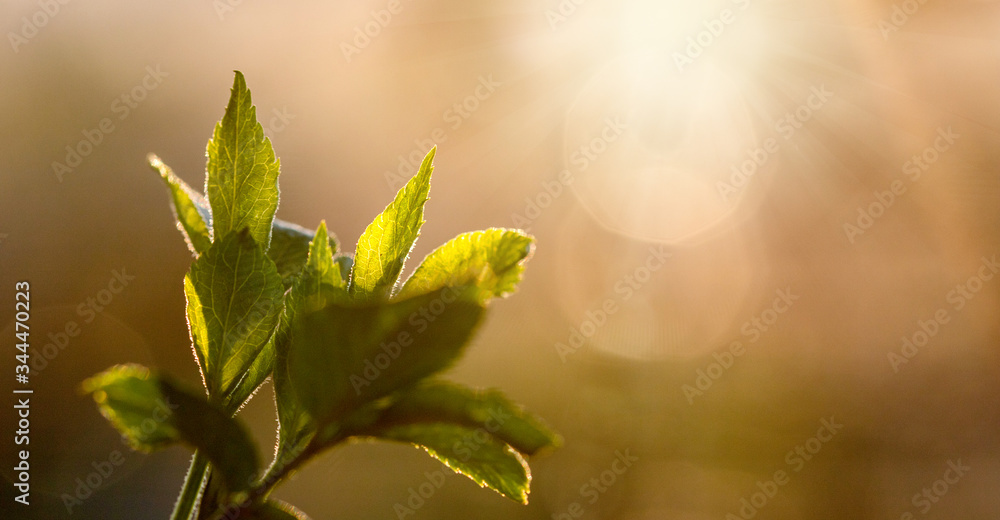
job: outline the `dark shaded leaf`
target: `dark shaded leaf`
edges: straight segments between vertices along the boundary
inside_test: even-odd
[[[364,403],[383,397],[447,367],[457,358],[473,333],[484,312],[471,290],[447,289],[400,302],[357,305],[329,301],[323,309],[297,317],[292,326],[287,358],[287,378],[296,402],[320,423],[324,424],[341,419]]]
[[[380,432],[379,438],[414,444],[442,462],[457,473],[465,475],[481,486],[489,488],[512,500],[527,504],[531,477],[530,469],[520,453],[504,443],[481,431],[450,424],[436,423],[393,427]]]
[[[443,381],[428,381],[402,393],[394,403],[382,412],[374,428],[379,429],[402,425],[414,425],[424,423],[450,423],[472,428],[480,428],[525,454],[533,455],[543,448],[558,446],[560,438],[539,420],[508,399],[498,390],[474,390]]]
[[[136,365],[117,365],[83,382],[83,390],[92,395],[101,412],[135,449],[143,451],[154,451],[179,442],[187,444],[203,452],[223,479],[229,493],[247,490],[258,472],[257,456],[252,442],[244,427],[221,408],[211,404],[201,395],[182,388],[172,381],[150,373],[147,368]]]
[[[294,391],[290,385],[290,375],[286,363],[289,338],[289,329],[297,314],[316,310],[326,305],[327,299],[347,300],[346,285],[340,271],[340,266],[333,258],[334,250],[330,241],[324,239],[327,235],[325,222],[321,222],[311,243],[305,267],[286,297],[285,306],[277,332],[266,348],[275,354],[274,373],[275,393],[279,422],[279,437],[278,458],[302,448],[302,443],[308,440],[314,432],[311,417],[306,413],[294,396]]]

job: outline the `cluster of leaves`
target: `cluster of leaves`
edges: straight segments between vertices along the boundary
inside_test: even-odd
[[[85,381],[82,388],[94,397],[100,410],[137,450],[152,451],[182,442],[196,450],[173,519],[229,518],[284,519],[306,517],[290,506],[268,498],[274,486],[319,452],[353,439],[379,439],[414,444],[469,479],[526,504],[531,474],[524,457],[559,443],[557,435],[497,391],[476,391],[432,377],[456,361],[483,318],[488,301],[512,293],[533,250],[533,238],[517,230],[493,229],[462,234],[430,253],[404,283],[399,276],[422,226],[435,150],[430,150],[416,174],[360,236],[354,255],[345,254],[322,221],[314,232],[277,219],[279,162],[258,121],[243,75],[237,71],[228,106],[207,147],[207,176],[204,195],[190,188],[156,156],[149,161],[168,186],[179,227],[195,259],[184,281],[190,335],[205,391],[190,389],[173,379],[136,365],[118,365]],[[234,416],[269,376],[273,381],[279,428],[275,459],[263,470],[247,429]],[[474,438],[477,450],[454,449]]]

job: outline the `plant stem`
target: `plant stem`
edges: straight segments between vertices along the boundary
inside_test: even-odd
[[[309,443],[286,464],[278,465],[278,459],[268,471],[261,482],[246,497],[241,504],[220,505],[218,509],[207,518],[210,520],[222,520],[234,510],[240,512],[256,503],[265,501],[272,490],[289,475],[316,454],[319,450],[315,444]]]
[[[190,520],[195,509],[199,501],[208,472],[208,461],[207,457],[203,455],[201,451],[196,450],[193,457],[180,495],[171,516],[171,520]]]

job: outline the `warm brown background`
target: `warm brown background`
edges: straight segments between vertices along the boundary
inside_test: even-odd
[[[10,485],[3,486],[0,518],[166,518],[180,485],[189,454],[179,447],[149,456],[129,453],[76,387],[82,379],[114,363],[134,360],[198,382],[184,320],[181,280],[191,259],[174,227],[163,184],[143,165],[146,152],[156,152],[192,185],[203,184],[205,144],[225,105],[234,68],[244,71],[265,127],[277,110],[295,117],[268,130],[282,163],[280,217],[313,227],[323,218],[348,247],[394,194],[384,175],[437,128],[445,129],[417,259],[462,230],[515,225],[515,217],[567,168],[577,181],[532,220],[539,247],[518,295],[498,303],[467,356],[449,377],[472,385],[501,387],[564,433],[565,448],[533,462],[531,506],[521,507],[454,476],[409,519],[550,519],[580,501],[587,519],[723,519],[777,470],[790,471],[792,480],[757,514],[761,519],[838,518],[995,518],[1000,512],[998,322],[1000,279],[991,280],[959,311],[947,296],[999,250],[1000,1],[931,0],[886,40],[877,27],[894,12],[887,1],[796,2],[753,0],[745,12],[734,2],[586,1],[554,29],[545,12],[560,8],[557,0],[468,2],[409,0],[370,44],[347,62],[340,46],[389,2],[243,2],[220,18],[212,2],[75,1],[66,5],[18,51],[0,45],[0,300],[0,391],[12,386],[13,282],[31,281],[34,347],[75,320],[82,333],[32,378],[32,507],[13,507]],[[318,519],[392,519],[395,508],[441,464],[406,446],[358,444],[319,458],[276,493]],[[170,74],[60,183],[50,166],[104,117],[118,118],[111,103],[141,82],[149,65]],[[691,67],[679,74],[670,54],[726,6],[737,18]],[[730,203],[715,188],[748,153],[772,137],[780,147]],[[886,357],[941,308],[951,320],[896,374]],[[608,297],[621,309],[579,350],[562,362],[556,348]],[[735,340],[747,349],[711,388],[689,404],[682,389]],[[60,498],[118,450],[126,462],[69,516]],[[904,164],[949,126],[962,137],[915,183],[903,171]],[[784,459],[831,415],[845,427],[798,473]],[[898,179],[906,189],[869,230],[850,241],[842,228]],[[627,450],[640,460],[592,505],[579,487],[610,467],[616,450]],[[910,500],[959,459],[972,469],[924,515]],[[243,413],[268,458],[275,424],[269,385]],[[834,93],[788,141],[776,132],[777,119],[805,103],[815,86]],[[584,171],[571,155],[618,115],[628,128]],[[741,331],[786,287],[800,298],[755,342]],[[76,308],[106,287],[115,269],[136,277],[90,324]],[[626,300],[618,284],[645,262],[653,246],[673,256]],[[490,76],[501,85],[456,129],[448,111]],[[3,33],[17,30],[41,8],[35,1],[10,1],[0,8]],[[0,450],[7,479],[13,459],[12,434],[2,433]],[[5,403],[3,432],[14,429]]]

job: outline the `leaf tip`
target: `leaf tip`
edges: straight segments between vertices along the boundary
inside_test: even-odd
[[[169,179],[172,173],[172,169],[162,161],[160,157],[153,153],[148,153],[146,157],[147,163],[153,171],[157,172],[162,179]]]
[[[427,175],[430,175],[434,168],[433,162],[436,156],[437,147],[436,143],[425,156],[420,167],[419,172],[420,173],[426,172]]]

